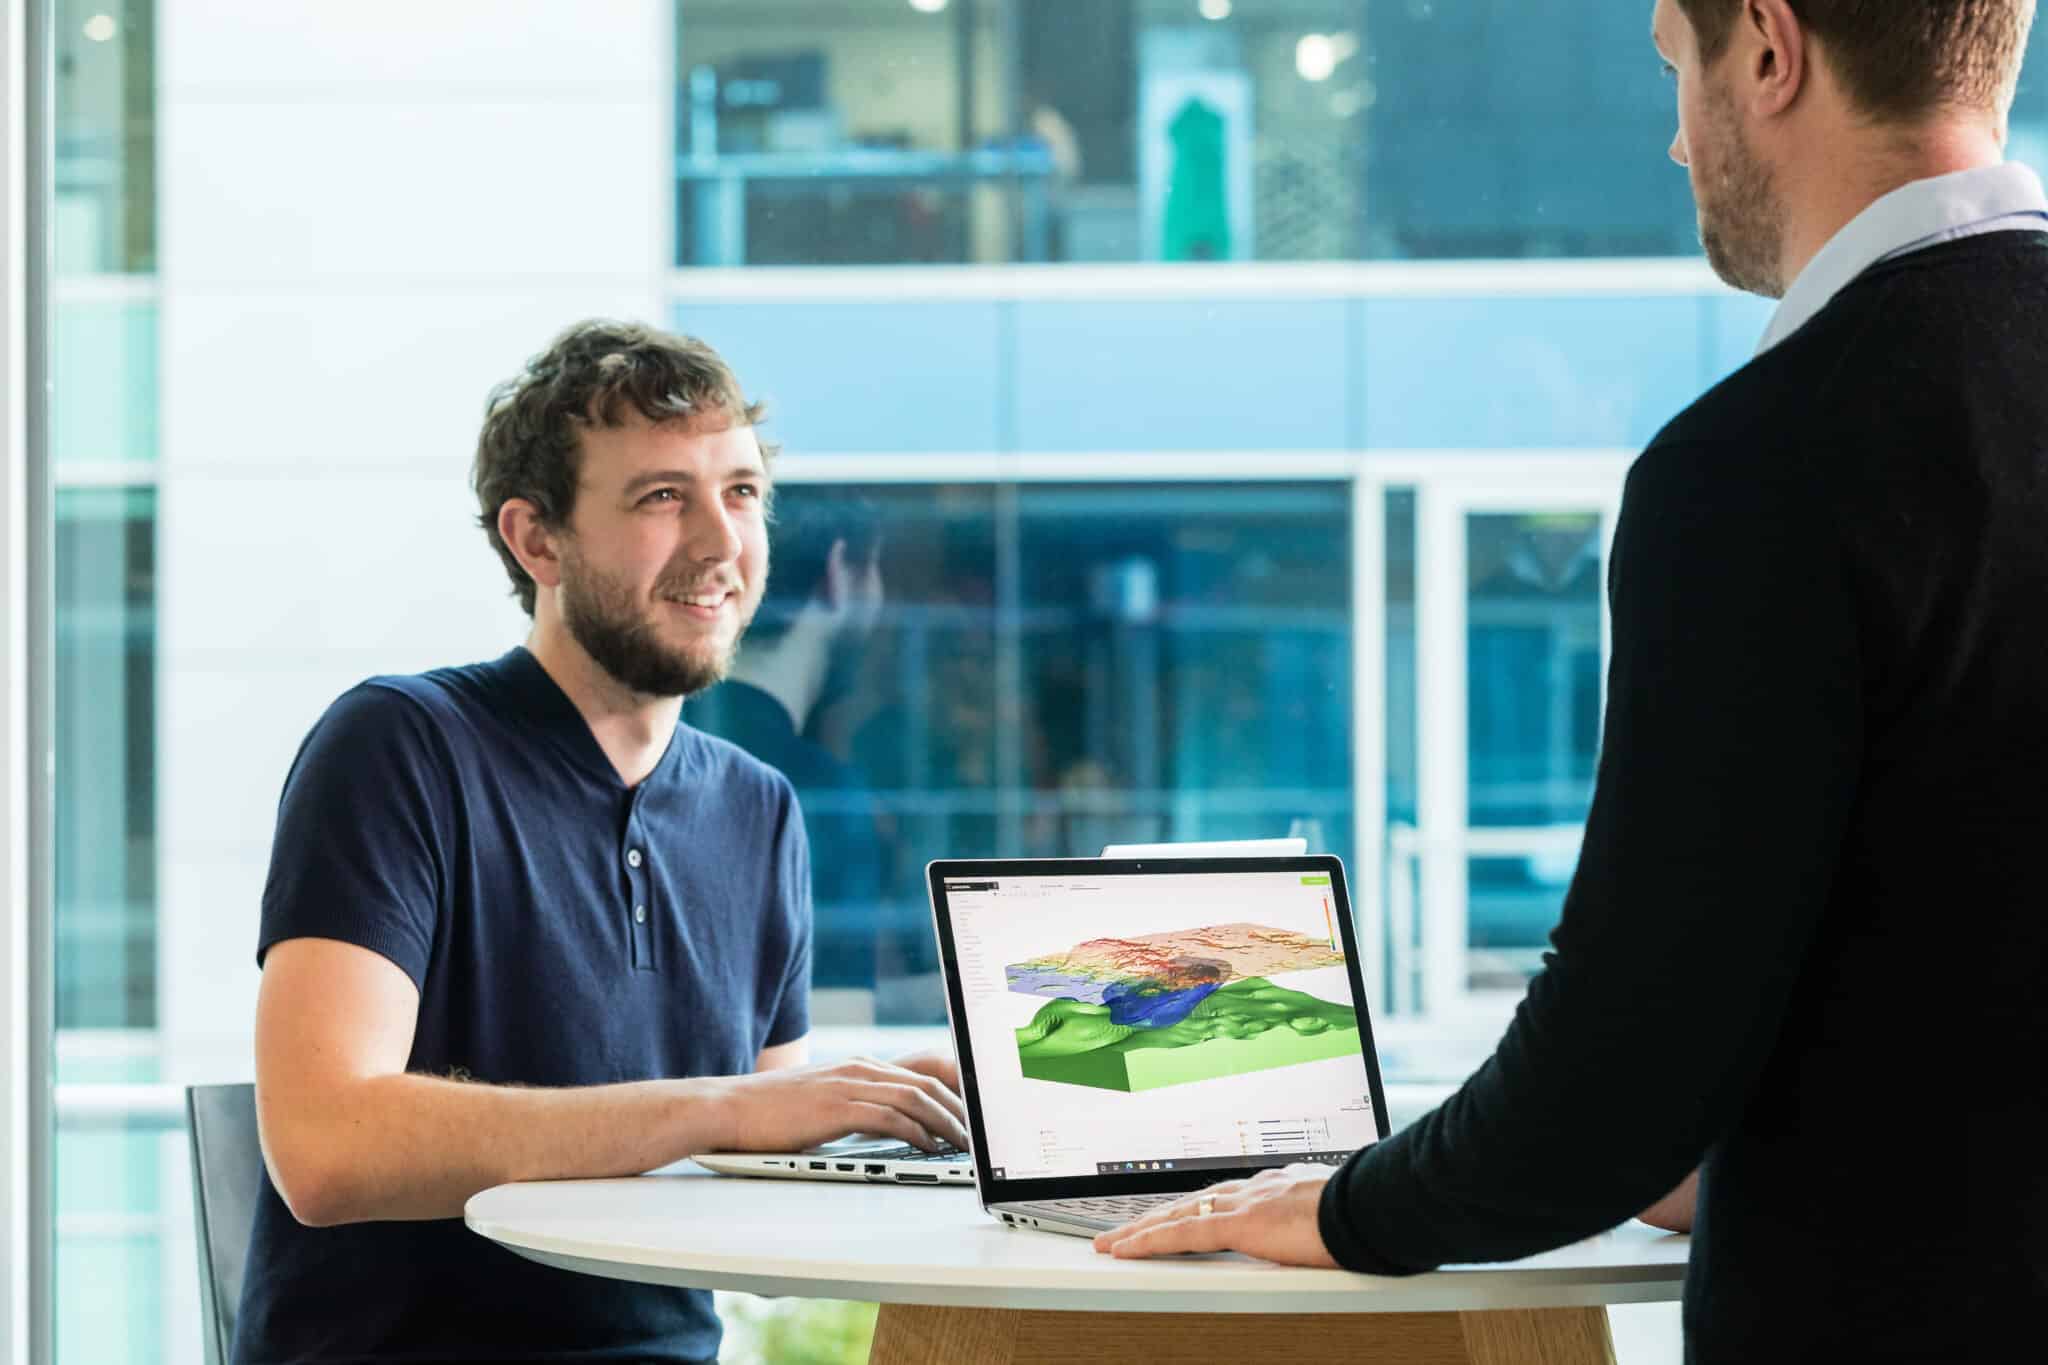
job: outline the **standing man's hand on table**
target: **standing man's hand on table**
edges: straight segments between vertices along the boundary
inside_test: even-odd
[[[1698,1195],[1699,1170],[1695,1169],[1679,1186],[1647,1209],[1637,1215],[1638,1220],[1652,1226],[1672,1232],[1691,1233]]]
[[[969,1147],[964,1102],[941,1078],[906,1059],[902,1065],[855,1057],[842,1062],[780,1067],[716,1081],[720,1113],[716,1149],[736,1151],[800,1150],[857,1133],[894,1137],[930,1152],[941,1140],[964,1152]],[[936,1066],[928,1057],[919,1065]]]
[[[1322,1239],[1318,1221],[1320,1199],[1333,1168],[1300,1164],[1264,1172],[1249,1180],[1226,1182],[1191,1194],[1128,1225],[1100,1234],[1094,1241],[1095,1250],[1121,1258],[1139,1258],[1180,1253],[1235,1251],[1283,1264],[1323,1268],[1337,1268]],[[1202,1212],[1206,1200],[1211,1212]]]

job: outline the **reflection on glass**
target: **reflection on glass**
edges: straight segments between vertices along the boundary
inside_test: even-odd
[[[845,264],[943,262],[1689,256],[1699,250],[1687,179],[1664,158],[1676,106],[1643,30],[1599,6],[1548,7],[1488,0],[1032,0],[916,6],[895,0],[679,0],[679,264]],[[2039,28],[2012,117],[2012,155],[2048,164],[2048,33]]]
[[[1385,911],[1382,917],[1387,981],[1368,983],[1368,990],[1379,991],[1389,1014],[1414,1012],[1420,995],[1419,965],[1422,949],[1420,862],[1397,846],[1395,831],[1411,837],[1419,821],[1419,775],[1416,494],[1414,488],[1388,488],[1384,500],[1384,710],[1385,812],[1386,842],[1382,850],[1384,885],[1373,889]]]
[[[1417,678],[1416,567],[1416,497],[1412,488],[1391,488],[1385,495],[1385,559],[1386,632],[1385,657],[1386,757],[1386,820],[1413,826],[1418,819],[1417,774],[1418,731],[1416,713]]]
[[[1020,844],[1034,852],[1092,854],[1107,844],[1280,836],[1297,820],[1319,820],[1335,852],[1348,852],[1351,827],[1349,498],[1343,486],[1241,484],[1224,487],[1195,485],[1020,488],[1024,746],[1019,758],[1036,799]]]
[[[50,218],[53,266],[58,275],[149,272],[155,269],[155,163],[154,0],[57,0],[55,7],[55,197]]]
[[[53,195],[48,218],[54,282],[48,327],[54,500],[54,982],[59,1086],[156,1082],[157,971],[155,489],[146,482],[157,456],[157,310],[152,281],[108,276],[146,276],[156,269],[155,14],[152,0],[57,0],[53,7]],[[159,1122],[78,1116],[60,1106],[55,1154],[55,1335],[59,1365],[195,1359],[199,1339],[167,1341],[173,1275],[189,1272],[190,1259],[166,1260],[163,1173],[181,1170],[182,1142]]]
[[[55,858],[57,1019],[59,1028],[150,1028],[156,1023],[155,697],[155,493],[149,488],[64,488],[56,499],[56,760]]]
[[[1590,804],[1600,725],[1602,648],[1601,594],[1604,578],[1600,516],[1590,512],[1473,515],[1467,520],[1469,825],[1496,856],[1474,856],[1469,872],[1470,984],[1519,988],[1554,923],[1576,859],[1578,833]]]
[[[821,1015],[843,1008],[884,1023],[943,1019],[923,877],[924,863],[945,856],[1095,856],[1106,843],[1275,836],[1304,820],[1319,823],[1330,851],[1348,854],[1351,825],[1348,492],[1341,486],[1073,486],[869,488],[801,484],[781,490],[769,601],[728,682],[690,705],[689,720],[779,765],[797,787],[813,849]]]
[[[992,849],[996,736],[990,699],[994,696],[996,493],[987,487],[858,488],[797,484],[778,491],[767,596],[728,681],[688,704],[689,722],[732,740],[785,773],[798,791],[811,848],[817,936],[814,959],[815,1014],[820,1023],[932,1022],[942,1018],[922,869],[931,858]]]

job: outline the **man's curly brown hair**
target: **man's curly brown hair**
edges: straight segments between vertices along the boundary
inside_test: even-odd
[[[537,586],[500,535],[497,516],[506,501],[517,498],[533,503],[542,526],[565,528],[573,511],[580,472],[583,430],[624,426],[634,414],[652,423],[758,426],[765,416],[764,405],[748,401],[728,364],[705,342],[632,323],[592,319],[570,326],[516,376],[491,390],[471,474],[479,506],[478,520],[505,567],[524,610],[533,615]],[[771,459],[775,449],[763,442],[763,459]]]

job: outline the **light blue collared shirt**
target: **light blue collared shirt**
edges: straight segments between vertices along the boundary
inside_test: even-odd
[[[2024,164],[2008,162],[1911,182],[1879,198],[1833,236],[1791,284],[1760,340],[1756,354],[1762,354],[1803,326],[1857,276],[1882,261],[1939,244],[1989,232],[2032,229],[2048,231],[2048,197],[2038,176]]]

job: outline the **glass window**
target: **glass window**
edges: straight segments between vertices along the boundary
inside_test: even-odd
[[[56,754],[60,777],[56,810],[57,1008],[59,1028],[146,1029],[155,1025],[155,678],[154,489],[146,488],[59,488],[56,509],[57,656]]]
[[[1698,252],[1690,190],[1663,155],[1674,130],[1673,95],[1649,49],[1643,23],[1591,4],[1560,10],[1499,0],[871,0],[683,0],[680,7],[679,263],[696,265],[1169,260],[1305,260],[1691,256]],[[2036,60],[2012,113],[2012,154],[2048,165],[2048,78]]]
[[[1252,261],[1692,254],[1696,247],[1687,185],[1662,159],[1673,111],[1641,28],[1594,6],[1560,13],[1503,2],[1316,0],[859,0],[826,8],[796,0],[686,0],[679,11],[684,113],[679,162],[683,264],[794,264],[962,261]],[[1574,164],[1596,160],[1600,175],[1574,174]]]
[[[1468,880],[1470,984],[1518,990],[1537,965],[1576,861],[1577,832],[1589,810],[1601,715],[1603,560],[1599,514],[1566,512],[1549,514],[1473,514],[1467,521],[1469,770],[1469,828],[1496,833],[1498,850],[1471,856]]]
[[[922,870],[931,858],[967,856],[1095,856],[1106,843],[1256,837],[1303,831],[1329,851],[1347,853],[1351,838],[1349,488],[1326,484],[1054,484],[888,487],[801,483],[779,491],[769,596],[729,681],[689,705],[691,723],[736,741],[784,771],[798,789],[813,850],[820,1022],[938,1023],[945,1019]]]
[[[57,0],[54,13],[54,201],[51,206],[50,433],[54,481],[54,976],[57,1080],[55,1334],[60,1364],[197,1360],[198,1338],[167,1340],[166,1324],[183,1324],[190,1264],[189,1240],[167,1235],[164,1209],[185,1207],[163,1182],[183,1179],[183,1150],[160,1102],[126,1116],[70,1097],[92,1093],[141,1095],[161,1079],[158,1048],[157,619],[158,302],[156,281],[155,10],[150,0]]]
[[[152,272],[156,267],[154,0],[57,0],[55,7],[55,200],[50,218],[53,267],[58,275]]]

